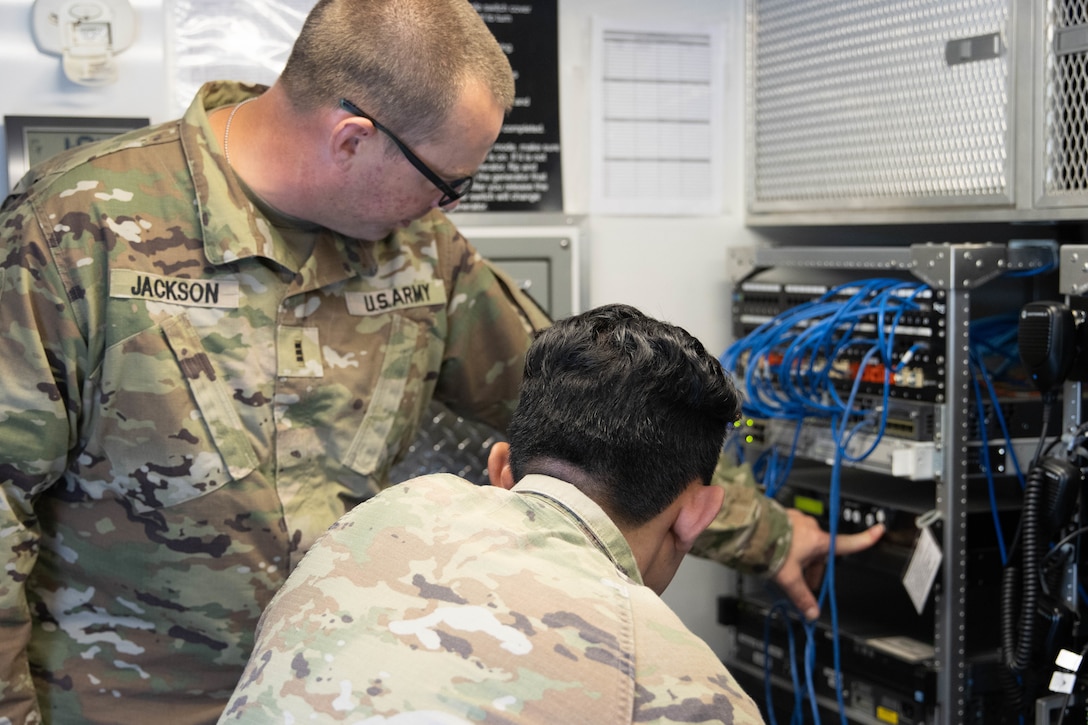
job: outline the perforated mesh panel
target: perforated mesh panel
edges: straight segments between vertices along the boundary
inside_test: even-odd
[[[1056,39],[1065,31],[1088,23],[1088,11],[1085,0],[1048,0],[1044,36],[1047,40],[1044,85],[1044,147],[1045,159],[1044,192],[1048,195],[1059,197],[1073,192],[1082,193],[1088,189],[1088,53],[1078,52],[1059,54]]]
[[[948,64],[945,51],[949,41],[996,34],[1007,49],[1008,0],[751,0],[750,119],[755,152],[750,194],[754,209],[762,202],[819,201],[830,207],[853,206],[931,203],[951,197],[1008,198],[1009,55],[1006,48],[998,57]]]

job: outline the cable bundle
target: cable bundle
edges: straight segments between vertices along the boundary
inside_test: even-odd
[[[835,565],[834,544],[839,518],[841,469],[843,462],[859,462],[871,454],[884,436],[889,408],[889,394],[897,376],[921,350],[924,343],[896,344],[896,334],[906,314],[921,310],[920,300],[932,293],[924,283],[878,278],[838,285],[813,301],[796,306],[764,323],[729,347],[720,359],[724,367],[735,371],[745,396],[744,411],[749,416],[792,421],[797,427],[788,453],[771,446],[752,467],[761,474],[768,495],[773,497],[785,482],[792,465],[802,424],[827,421],[837,450],[831,468],[828,508],[828,523],[832,546],[818,601],[830,613],[834,663],[840,713],[846,713],[842,695],[837,606],[834,589]],[[971,324],[970,362],[982,441],[982,469],[988,478],[998,542],[1004,542],[998,521],[986,432],[984,398],[990,397],[994,417],[1009,445],[1013,468],[1022,479],[993,380],[1003,380],[1015,363],[1016,315],[979,319]],[[806,688],[814,722],[819,722],[813,679],[816,625],[806,623],[803,656]],[[856,400],[864,382],[881,388],[881,403],[873,408],[860,407]],[[771,616],[784,616],[790,651],[795,652],[794,633],[787,613],[792,606],[783,601],[773,606]],[[803,723],[801,695],[797,688],[791,723]],[[860,432],[870,433],[872,439],[858,451],[852,444]],[[775,725],[774,713],[768,698],[768,720]]]
[[[890,392],[899,375],[926,343],[896,343],[896,333],[907,314],[921,309],[921,300],[933,294],[929,287],[919,282],[880,278],[855,281],[832,288],[818,298],[792,308],[767,321],[729,347],[719,359],[725,368],[733,371],[745,397],[743,409],[749,417],[790,421],[797,426],[788,452],[772,444],[752,466],[773,498],[786,480],[793,463],[802,424],[828,424],[836,450],[831,469],[828,507],[828,524],[832,545],[818,601],[830,614],[836,688],[842,723],[846,723],[841,680],[837,605],[834,590],[835,541],[839,518],[841,469],[843,462],[858,462],[869,456],[881,442],[887,423]],[[1012,470],[1024,488],[1025,483],[994,382],[1014,387],[1024,386],[1015,339],[1017,319],[1016,313],[971,321],[968,357],[979,428],[981,472],[986,475],[997,540],[1003,565],[1009,560],[1000,526],[989,447],[986,400],[990,400],[990,414],[1006,442]],[[814,722],[820,722],[813,683],[816,626],[805,622],[804,680]],[[785,622],[792,667],[795,663],[794,624],[801,619],[785,599],[774,604],[768,617],[781,617]],[[799,673],[791,671],[795,695],[791,723],[799,725],[804,720]],[[768,721],[776,725],[768,684],[767,699]],[[865,445],[852,446],[861,431],[872,435]],[[880,403],[869,403],[880,386]],[[865,383],[866,399],[857,401]],[[769,682],[769,654],[764,658]],[[765,647],[769,645],[769,627],[765,635]]]
[[[920,349],[917,343],[897,354],[894,333],[904,313],[919,310],[917,299],[930,289],[924,284],[893,279],[876,278],[837,286],[813,301],[801,304],[767,321],[729,347],[720,359],[725,368],[743,376],[744,412],[751,416],[793,421],[798,427],[807,419],[828,419],[837,429],[836,442],[848,461],[860,461],[869,455],[878,443],[886,425],[888,391],[894,374],[901,370]],[[883,382],[884,404],[875,412],[856,409],[855,398],[863,381]],[[847,454],[853,435],[866,428],[877,435],[863,452]],[[772,480],[764,479],[769,495],[774,495],[790,470],[786,464]]]
[[[833,462],[829,500],[829,533],[831,541],[826,573],[818,597],[821,608],[826,605],[830,613],[837,695],[843,724],[847,723],[842,693],[837,607],[834,595],[834,543],[838,528],[839,486],[842,460],[857,461],[866,458],[879,442],[887,422],[888,392],[894,375],[919,351],[917,343],[897,354],[894,334],[904,313],[919,310],[918,298],[930,290],[925,284],[880,278],[839,285],[811,302],[801,304],[764,323],[728,348],[720,360],[725,368],[742,374],[742,390],[745,394],[744,411],[749,416],[790,420],[798,426],[788,458],[792,462],[801,425],[806,420],[823,419],[830,421],[837,453]],[[814,722],[820,722],[812,678],[815,662],[816,624],[805,623],[804,670]],[[863,411],[854,406],[862,381],[874,381],[873,368],[880,372],[875,377],[883,382],[883,404],[877,412]],[[847,454],[851,438],[865,427],[877,433],[867,449],[857,454]],[[789,472],[789,463],[775,471],[781,478],[765,482],[767,494],[773,496]],[[797,691],[791,723],[802,722],[801,698]],[[790,651],[795,650],[792,628],[786,620]],[[767,706],[770,722],[776,723],[769,697]],[[776,604],[771,613],[785,607]]]

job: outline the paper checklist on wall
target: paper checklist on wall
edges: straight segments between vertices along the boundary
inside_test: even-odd
[[[722,213],[724,64],[722,48],[725,29],[689,27],[663,28],[658,24],[640,27],[595,18],[593,22],[591,163],[592,171],[592,206],[594,213],[641,215],[712,215]]]

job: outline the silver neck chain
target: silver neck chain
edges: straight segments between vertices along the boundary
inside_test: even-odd
[[[223,138],[223,145],[224,155],[228,165],[231,165],[229,150],[229,136],[233,119],[241,107],[247,103],[256,99],[256,97],[251,97],[240,102],[235,105],[227,119],[225,126]]]

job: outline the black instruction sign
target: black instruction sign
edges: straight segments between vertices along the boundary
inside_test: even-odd
[[[472,190],[458,208],[464,211],[562,211],[562,199],[559,119],[558,0],[537,0],[528,2],[494,2],[472,1],[473,5],[507,53],[515,75],[516,97],[513,110],[507,116],[497,142],[475,176]]]

